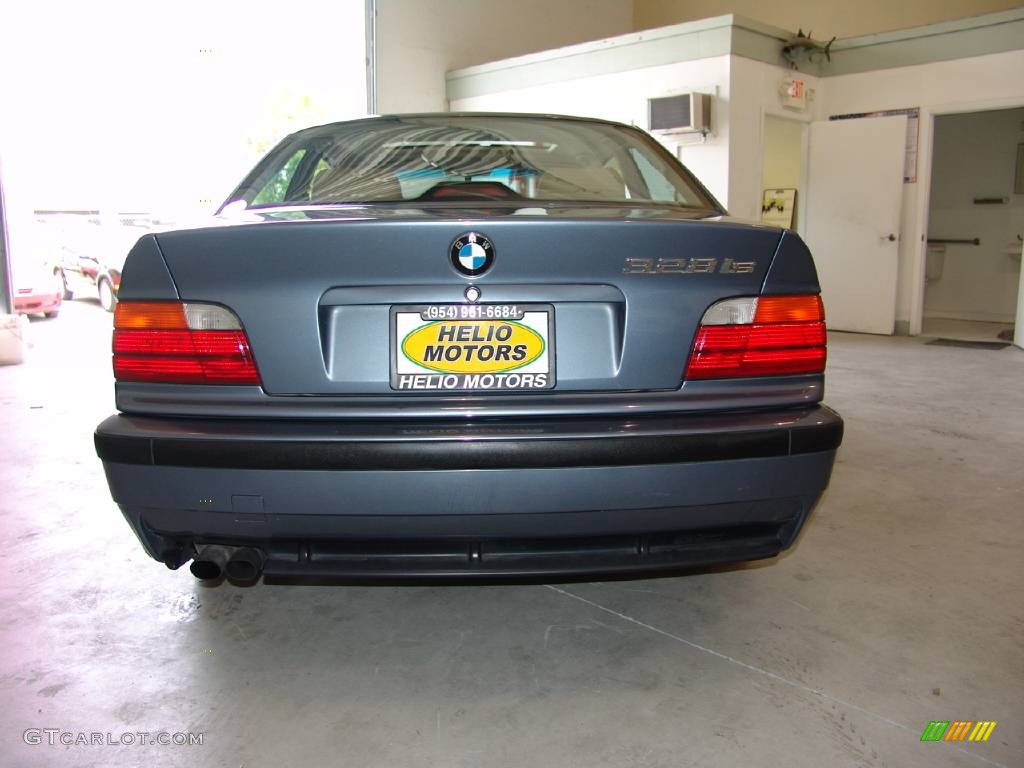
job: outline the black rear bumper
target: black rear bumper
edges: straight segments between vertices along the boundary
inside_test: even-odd
[[[835,450],[842,441],[843,422],[832,410],[820,406],[809,412],[791,412],[784,418],[754,414],[737,415],[586,422],[574,421],[548,421],[542,424],[520,423],[406,426],[365,433],[358,424],[343,428],[306,423],[297,430],[294,425],[261,425],[259,435],[251,435],[249,423],[176,421],[114,416],[99,426],[94,437],[97,454],[105,462],[140,465],[259,470],[402,471],[585,467],[698,462],[777,457]]]
[[[790,545],[827,483],[843,428],[840,417],[823,406],[778,411],[623,419],[380,424],[376,423],[236,422],[115,416],[100,425],[95,438],[113,496],[150,555],[176,568],[204,544],[254,547],[265,554],[265,574],[270,580],[360,582],[572,579],[666,573],[709,564],[771,557]]]

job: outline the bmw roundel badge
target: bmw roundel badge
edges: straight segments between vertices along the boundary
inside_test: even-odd
[[[465,276],[478,276],[485,272],[492,266],[495,255],[493,244],[487,237],[477,232],[467,232],[455,239],[450,248],[450,260],[456,271]]]

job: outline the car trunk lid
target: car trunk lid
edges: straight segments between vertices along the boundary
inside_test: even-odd
[[[557,391],[629,391],[678,389],[694,335],[707,306],[722,298],[758,294],[779,243],[780,230],[707,217],[709,213],[676,208],[548,207],[515,212],[441,207],[435,212],[381,206],[342,210],[313,208],[247,215],[254,221],[161,234],[156,237],[182,300],[224,304],[240,315],[268,395],[416,395],[417,391],[396,393],[392,374],[401,341],[395,337],[394,307],[465,305],[468,285],[479,289],[479,303],[551,308],[551,371]],[[470,231],[482,234],[493,244],[494,262],[485,273],[470,277],[457,273],[450,258],[451,244]]]

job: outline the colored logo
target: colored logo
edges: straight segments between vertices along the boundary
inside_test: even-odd
[[[439,321],[426,324],[407,334],[401,343],[401,351],[409,360],[426,369],[448,374],[505,372],[524,367],[540,357],[546,346],[543,337],[534,329],[516,321],[476,320],[467,322],[451,321]]]
[[[984,742],[988,740],[997,724],[997,721],[930,721],[919,741],[926,742],[935,742],[939,741],[960,742],[966,741],[975,742]]]
[[[494,259],[494,247],[490,240],[484,235],[474,232],[468,232],[458,237],[452,244],[450,248],[450,259],[453,266],[459,273],[468,276],[478,276],[490,268]]]

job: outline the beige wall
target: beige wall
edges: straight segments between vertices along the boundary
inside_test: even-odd
[[[634,28],[640,30],[733,13],[786,29],[813,32],[815,38],[850,37],[910,27],[1015,8],[1024,4],[1019,0],[819,0],[815,3],[804,0],[682,0],[634,0]]]
[[[377,59],[378,113],[446,110],[445,73],[451,70],[510,57],[632,32],[633,0],[517,0],[513,3],[503,0],[377,0]]]
[[[777,188],[799,188],[801,180],[803,152],[803,134],[806,126],[801,122],[766,114],[764,126],[762,187],[766,189]]]

